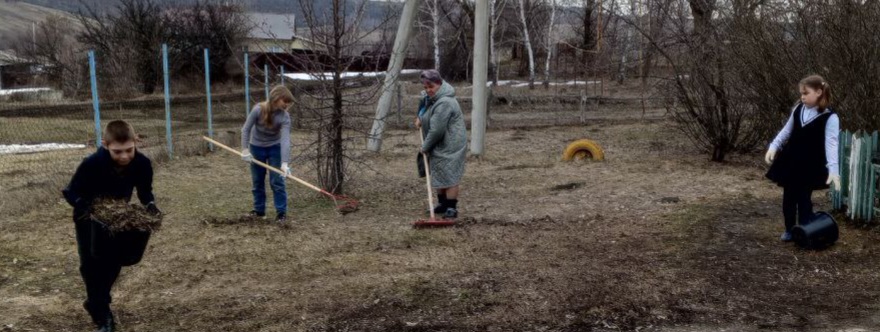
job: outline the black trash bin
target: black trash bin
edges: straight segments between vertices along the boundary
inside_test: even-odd
[[[832,245],[838,240],[839,234],[838,226],[832,216],[826,212],[817,212],[809,222],[804,225],[797,225],[792,230],[792,235],[795,243],[801,247],[808,249],[821,249],[826,248]]]
[[[134,265],[140,262],[146,249],[151,233],[152,232],[134,230],[111,233],[105,224],[92,218],[91,223],[91,253],[93,257],[104,260],[113,260],[124,266],[129,266]]]

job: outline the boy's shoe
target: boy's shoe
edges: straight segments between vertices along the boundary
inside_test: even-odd
[[[784,242],[789,242],[793,240],[792,235],[790,232],[786,231],[780,236],[780,240]]]
[[[457,217],[457,209],[453,208],[447,208],[445,212],[443,217],[447,219],[456,219]]]
[[[87,312],[95,325],[101,330],[98,331],[103,331],[103,327],[109,324],[111,326],[115,324],[112,312],[109,307],[98,307],[92,306],[88,300],[83,302],[83,307]],[[112,332],[112,326],[111,329]]]
[[[247,217],[255,219],[265,219],[266,217],[265,213],[260,213],[254,210],[252,210],[245,216]]]
[[[115,330],[115,320],[111,311],[107,313],[107,315],[98,327],[99,327],[98,332],[114,332]]]

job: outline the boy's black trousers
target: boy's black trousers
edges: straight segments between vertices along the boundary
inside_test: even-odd
[[[86,219],[75,222],[77,244],[80,261],[80,271],[86,287],[87,298],[85,308],[93,318],[99,317],[103,317],[110,311],[109,306],[111,302],[111,289],[120,273],[122,267],[119,262],[113,259],[103,259],[95,258],[92,254],[92,246],[91,225],[92,221]]]

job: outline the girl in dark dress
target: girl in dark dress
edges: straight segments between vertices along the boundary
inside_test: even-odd
[[[782,241],[791,241],[792,237],[790,231],[797,223],[804,224],[814,215],[811,197],[814,190],[826,189],[833,184],[835,190],[840,190],[838,159],[839,117],[830,109],[831,87],[821,76],[813,75],[805,78],[799,84],[801,98],[784,127],[772,142],[767,152],[765,159],[771,166],[766,176],[783,188],[783,212],[785,223],[785,230],[781,237]]]

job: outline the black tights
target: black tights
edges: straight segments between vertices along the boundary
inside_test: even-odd
[[[783,194],[783,212],[785,223],[785,227],[786,231],[790,231],[794,227],[796,223],[805,224],[813,217],[813,207],[811,199],[812,194],[812,190],[796,187],[784,187]]]

